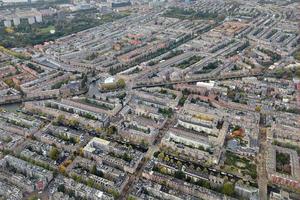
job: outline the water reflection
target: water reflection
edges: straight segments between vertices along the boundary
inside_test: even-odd
[[[17,112],[18,109],[19,111],[20,107],[21,109],[22,103],[11,103],[13,104],[0,105],[0,108],[3,109],[4,109],[10,112]]]

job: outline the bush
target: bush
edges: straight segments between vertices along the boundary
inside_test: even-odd
[[[179,106],[183,106],[187,98],[188,97],[184,96],[179,100],[178,104]]]
[[[300,49],[298,49],[294,54],[294,58],[299,61],[300,61]]]
[[[185,179],[185,177],[186,177],[184,172],[180,171],[176,171],[174,174],[175,178],[181,179]]]
[[[59,155],[59,151],[56,147],[52,147],[52,148],[49,153],[49,156],[51,159],[56,161],[58,159]]]
[[[165,109],[160,108],[159,107],[158,112],[166,117],[170,118],[172,116],[173,112],[171,108]]]
[[[126,84],[124,80],[125,79],[119,79],[116,84],[118,88],[125,88]]]
[[[228,182],[224,184],[221,190],[222,193],[229,196],[233,196],[234,194],[234,184],[230,183],[232,182]]]
[[[58,186],[58,192],[60,192],[65,193],[65,186],[62,184]]]

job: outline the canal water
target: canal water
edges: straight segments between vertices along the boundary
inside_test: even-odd
[[[19,111],[20,107],[21,109],[22,103],[11,103],[13,104],[0,105],[0,109],[5,109],[6,111],[13,112],[17,112],[18,109]]]

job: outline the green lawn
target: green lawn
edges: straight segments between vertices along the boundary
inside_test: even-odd
[[[230,167],[232,173],[233,172],[239,169],[240,169],[242,174],[245,175],[249,175],[254,179],[256,179],[257,176],[256,165],[251,162],[252,161],[248,159],[243,157],[240,157],[230,152],[226,152],[226,156],[225,165],[229,166],[226,168]]]
[[[51,25],[50,26],[43,28],[41,28],[37,30],[37,34],[41,34],[39,35],[45,34],[49,34],[50,32],[50,30],[55,30],[55,26]]]

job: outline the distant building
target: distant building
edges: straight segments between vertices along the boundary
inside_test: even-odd
[[[30,24],[34,24],[35,22],[35,18],[33,17],[29,17],[28,20],[29,25]]]
[[[12,20],[5,20],[4,22],[4,26],[7,27],[11,27],[12,26],[11,21]]]
[[[111,7],[114,9],[125,7],[130,6],[132,5],[130,1],[124,0],[126,1],[114,1],[111,3]]]
[[[28,0],[2,0],[4,4],[8,4],[21,3],[28,3]]]
[[[14,26],[18,26],[20,23],[20,18],[16,17],[14,19],[13,17],[13,22]]]
[[[41,22],[43,21],[42,16],[43,15],[36,15],[35,18],[36,22],[40,23]]]

